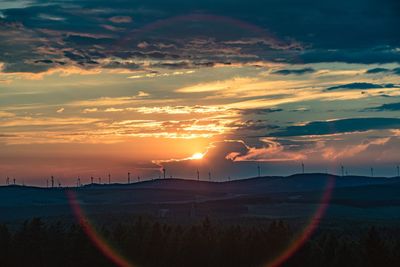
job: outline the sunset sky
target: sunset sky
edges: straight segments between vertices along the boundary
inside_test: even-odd
[[[369,175],[372,166],[376,175],[394,176],[400,160],[400,1],[369,0],[349,1],[342,0],[314,1],[310,0],[186,1],[150,0],[146,1],[104,0],[0,1],[0,169],[1,185],[6,176],[31,184],[44,185],[47,178],[53,175],[65,185],[73,185],[78,175],[86,184],[91,176],[105,178],[110,172],[114,182],[126,182],[126,172],[131,172],[134,181],[138,175],[147,179],[160,176],[163,166],[169,176],[195,179],[198,168],[202,179],[208,179],[208,171],[214,180],[235,179],[257,175],[257,165],[261,164],[263,175],[285,175],[299,172],[303,161],[307,171],[338,173],[342,164],[350,174]]]

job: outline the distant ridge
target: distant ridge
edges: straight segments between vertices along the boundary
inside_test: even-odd
[[[75,193],[80,205],[91,212],[105,215],[116,212],[120,213],[149,214],[157,215],[160,209],[166,209],[179,218],[186,218],[194,202],[203,205],[203,211],[198,213],[206,216],[210,211],[216,216],[231,216],[236,217],[245,214],[252,216],[253,211],[264,217],[264,208],[268,215],[280,210],[282,205],[293,205],[284,216],[302,216],[301,211],[306,206],[311,210],[319,203],[324,192],[330,191],[332,195],[329,203],[341,206],[345,205],[347,210],[352,207],[358,212],[371,216],[375,210],[362,212],[357,208],[393,207],[393,210],[383,212],[380,216],[395,214],[400,210],[400,178],[353,176],[340,176],[322,173],[306,173],[287,176],[266,176],[220,182],[212,181],[199,181],[192,179],[171,178],[150,180],[127,184],[116,183],[110,184],[90,184],[79,187],[46,188],[29,186],[14,185],[0,186],[0,222],[6,220],[22,220],[33,216],[38,217],[73,217],[68,191]],[[304,207],[297,211],[298,205]]]
[[[71,189],[77,188],[82,189],[97,189],[114,188],[123,189],[121,188],[149,187],[153,188],[159,186],[161,187],[166,186],[168,187],[176,185],[177,187],[188,185],[216,186],[252,183],[263,183],[282,180],[288,181],[291,180],[295,182],[304,181],[325,181],[329,178],[339,182],[338,186],[347,186],[362,185],[379,184],[400,182],[400,177],[376,177],[353,175],[342,176],[326,173],[301,173],[285,176],[269,176],[251,177],[236,179],[228,181],[220,181],[198,180],[191,178],[180,178],[180,177],[160,179],[160,178],[149,180],[144,180],[137,182],[126,184],[128,183],[101,183],[103,184],[95,183],[82,184],[80,187],[75,186],[59,187],[53,187],[55,188],[26,185],[0,185],[1,189],[8,188],[46,189],[50,190]]]

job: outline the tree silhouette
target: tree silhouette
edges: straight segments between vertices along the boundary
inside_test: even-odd
[[[133,220],[106,222],[92,226],[98,233],[122,255],[131,261],[135,266],[152,267],[178,267],[191,266],[195,267],[212,266],[249,267],[264,266],[272,259],[286,251],[291,241],[296,236],[289,224],[282,221],[246,221],[228,223],[214,222],[208,217],[201,219],[197,216],[194,220],[180,224],[172,221],[167,222],[149,217],[137,217]],[[44,221],[38,218],[34,218],[19,225],[0,225],[0,267],[50,266],[65,267],[73,266],[82,267],[86,266],[107,267],[116,266],[95,247],[79,224],[49,220]],[[369,267],[382,266],[394,267],[400,266],[400,232],[397,226],[381,231],[374,227],[368,229],[362,228],[351,232],[351,235],[344,235],[342,230],[330,228],[316,233],[297,251],[281,266],[294,267],[317,267],[321,266],[332,267]]]
[[[367,235],[365,242],[365,246],[364,250],[367,261],[367,266],[374,267],[383,266],[387,266],[387,250],[384,243],[375,227],[371,227],[368,232]]]

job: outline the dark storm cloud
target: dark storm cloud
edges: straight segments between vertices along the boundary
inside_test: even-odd
[[[342,133],[351,132],[361,132],[370,130],[389,129],[395,129],[400,127],[400,119],[394,118],[350,118],[348,119],[343,119],[328,121],[316,121],[310,122],[304,125],[298,126],[287,126],[284,130],[272,133],[270,136],[295,136],[318,135],[322,135]]]
[[[335,86],[330,87],[324,90],[329,91],[346,89],[368,89],[387,88],[393,88],[397,87],[396,85],[392,84],[377,84],[361,82],[354,82],[356,83],[352,83]]]
[[[101,58],[110,58],[134,60],[138,58],[146,58],[158,61],[159,66],[175,68],[178,63],[164,61],[176,59],[189,61],[187,67],[205,67],[220,63],[248,62],[261,60],[277,62],[300,63],[325,62],[375,63],[400,62],[398,26],[400,22],[398,1],[359,0],[349,1],[284,0],[280,1],[267,0],[231,1],[226,0],[212,1],[189,1],[175,0],[166,2],[161,0],[147,1],[66,0],[46,1],[36,0],[17,8],[2,10],[0,21],[1,39],[6,38],[7,42],[0,44],[0,61],[5,63],[5,71],[23,71],[40,72],[52,67],[52,64],[36,66],[34,62],[40,60],[53,60],[83,67],[90,68]],[[282,70],[275,73],[283,75],[311,73],[311,68],[301,70]],[[86,56],[79,58],[66,57],[65,51],[69,49],[80,52]],[[102,56],[94,56],[95,52]],[[398,74],[400,70],[392,70]]]
[[[374,68],[366,71],[367,74],[380,74],[378,73],[391,74],[400,75],[400,68],[389,69],[385,68]]]
[[[279,126],[271,124],[269,121],[265,120],[247,120],[245,121],[236,121],[226,125],[226,127],[233,128],[236,130],[236,133],[240,133],[238,131],[242,132],[245,131],[253,131],[266,130],[270,130],[279,128]]]
[[[283,111],[283,109],[279,108],[256,108],[252,109],[240,109],[239,112],[244,115],[253,115],[251,114],[261,115],[270,113],[279,112]]]
[[[372,68],[374,69],[370,69],[365,72],[368,74],[384,73],[387,73],[391,71],[392,70],[390,70],[386,68]]]
[[[295,75],[299,75],[313,73],[316,71],[312,68],[304,68],[302,69],[284,69],[272,72],[274,73],[272,74],[285,75],[291,75],[291,74]]]
[[[367,46],[363,46],[359,48],[332,49],[311,49],[305,50],[299,53],[298,57],[293,60],[296,63],[308,63],[331,62],[360,63],[366,64],[381,63],[385,63],[400,62],[400,53],[396,50],[397,46],[392,46],[375,47]]]
[[[381,106],[370,108],[365,109],[364,111],[400,111],[400,102],[398,103],[390,103],[381,105]]]

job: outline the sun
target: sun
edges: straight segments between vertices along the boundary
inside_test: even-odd
[[[204,156],[204,154],[202,153],[197,152],[199,153],[194,153],[191,158],[194,159],[202,159]]]

